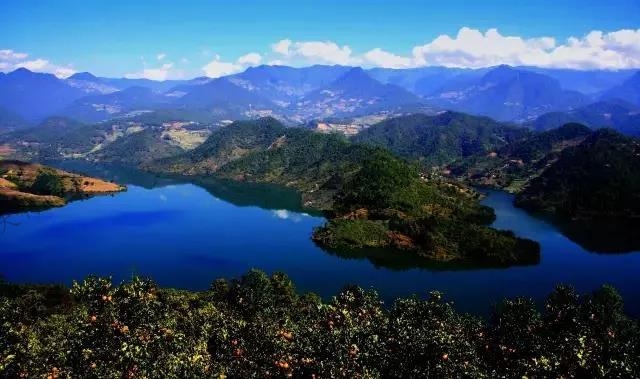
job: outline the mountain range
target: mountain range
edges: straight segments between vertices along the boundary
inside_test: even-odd
[[[247,69],[243,72],[216,79],[201,77],[188,80],[153,81],[148,79],[102,78],[87,72],[77,73],[64,80],[50,74],[36,73],[22,68],[0,76],[0,129],[12,129],[28,123],[36,123],[50,116],[66,116],[85,122],[97,122],[118,118],[138,117],[143,114],[165,114],[187,119],[197,114],[199,121],[211,122],[272,116],[288,124],[300,124],[314,119],[347,118],[371,114],[399,115],[418,111],[432,113],[450,110],[491,117],[499,121],[546,125],[554,118],[571,120],[600,102],[625,105],[631,116],[640,105],[640,74],[631,70],[609,71],[584,71],[502,66],[477,69],[430,67],[410,69],[363,69],[358,67],[318,65],[300,68],[264,65]],[[607,126],[618,128],[619,117],[586,119],[581,116],[576,120],[594,127]],[[622,131],[630,128],[620,121]]]

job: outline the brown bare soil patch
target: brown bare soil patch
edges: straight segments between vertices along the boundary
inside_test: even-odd
[[[5,145],[0,145],[0,157],[3,156],[7,156],[15,152],[15,148],[14,150],[11,146],[4,144]]]

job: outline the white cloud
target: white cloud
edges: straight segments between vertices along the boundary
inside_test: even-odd
[[[220,56],[216,55],[214,59],[203,67],[202,69],[207,77],[215,78],[236,73],[242,70],[242,65],[236,63],[230,62],[225,62],[220,60]]]
[[[34,60],[27,61],[21,62],[19,63],[20,67],[23,67],[31,71],[41,71],[49,65],[49,61],[42,59],[36,59]]]
[[[289,55],[289,49],[292,43],[293,42],[289,39],[283,39],[271,45],[272,51],[279,54],[287,56]]]
[[[65,78],[69,77],[75,73],[77,71],[73,69],[68,67],[57,67],[53,73],[58,77],[61,78]]]
[[[248,67],[258,65],[262,60],[262,56],[256,52],[246,54],[240,57],[234,62],[222,61],[220,55],[215,55],[214,60],[205,65],[202,69],[207,77],[215,78],[240,72]]]
[[[412,67],[415,65],[413,60],[408,57],[404,57],[387,52],[379,48],[376,48],[371,50],[364,54],[364,60],[369,63],[377,67],[392,68],[407,68]]]
[[[29,54],[8,49],[2,49],[0,52],[0,71],[9,72],[19,68],[25,68],[31,71],[40,72],[52,73],[59,77],[65,78],[77,72],[70,66],[62,66],[51,63],[49,60],[41,58],[29,59]]]
[[[623,30],[607,33],[593,31],[582,37],[569,37],[565,43],[559,45],[553,37],[524,38],[516,36],[504,36],[496,29],[490,29],[483,33],[479,30],[463,27],[454,38],[443,34],[431,42],[413,49],[413,57],[416,66],[431,65],[440,65],[452,67],[485,67],[499,64],[520,65],[531,65],[545,67],[584,69],[600,68],[609,69],[636,68],[640,66],[640,30]]]
[[[167,79],[181,77],[180,72],[172,70],[174,66],[173,62],[163,63],[160,67],[154,68],[147,68],[145,67],[142,71],[128,74],[125,75],[126,78],[134,79],[141,78],[162,81]]]
[[[156,57],[158,61],[164,60],[165,57],[166,59],[166,53],[158,53]]]
[[[28,55],[29,54],[16,52],[10,49],[3,49],[5,50],[0,50],[0,61],[14,61],[26,59]]]
[[[334,42],[330,41],[311,41],[293,42],[289,39],[285,39],[271,45],[272,51],[277,54],[281,55],[289,60],[300,60],[306,63],[322,63],[329,64],[352,65],[358,64],[360,60],[352,56],[352,50],[348,45],[340,46]]]
[[[237,63],[243,65],[259,65],[262,60],[262,56],[260,54],[253,52],[255,53],[249,53],[238,58]]]
[[[360,55],[354,53],[348,45],[341,46],[332,41],[306,41],[300,42],[284,39],[271,45],[271,50],[274,56],[268,63],[275,64],[335,64],[393,68],[406,68],[428,66],[441,66],[474,68],[494,66],[501,64],[580,69],[611,69],[640,68],[640,29],[627,29],[610,32],[592,31],[583,36],[569,38],[565,41],[557,41],[554,37],[544,36],[529,38],[504,35],[494,28],[484,31],[463,26],[455,36],[441,35],[422,45],[415,46],[409,55],[399,55],[376,47]]]

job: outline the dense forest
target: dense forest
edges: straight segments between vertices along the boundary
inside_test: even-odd
[[[592,130],[581,124],[570,123],[554,129],[539,133],[529,135],[492,151],[485,152],[452,162],[446,166],[451,175],[473,185],[496,187],[512,192],[519,192],[530,179],[536,177],[557,160],[560,152],[564,149],[578,144],[591,134]]]
[[[640,376],[640,331],[638,321],[625,315],[622,299],[614,289],[606,286],[589,295],[579,295],[571,287],[559,286],[548,297],[541,312],[529,298],[506,299],[493,308],[492,316],[486,320],[457,312],[441,293],[432,292],[426,297],[401,298],[385,305],[375,291],[350,286],[326,302],[314,294],[299,295],[291,281],[283,274],[268,275],[252,270],[237,280],[215,280],[207,291],[193,292],[159,288],[152,280],[135,277],[116,286],[107,278],[88,277],[70,287],[15,285],[0,281],[0,377],[150,378],[347,377],[469,377],[476,378],[509,377],[553,377],[628,378]]]
[[[610,129],[602,129],[595,132],[578,145],[563,150],[556,162],[539,176],[533,179],[516,198],[516,205],[533,210],[548,211],[567,218],[592,218],[596,217],[635,218],[640,215],[640,141],[622,135]]]
[[[404,158],[417,160],[427,167],[449,163],[455,160],[485,153],[532,134],[527,129],[497,122],[487,117],[474,116],[450,111],[433,116],[417,114],[393,118],[381,122],[365,130],[353,137],[353,141],[357,143],[363,143],[386,148],[395,154]]]

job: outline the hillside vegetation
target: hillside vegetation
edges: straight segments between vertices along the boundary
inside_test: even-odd
[[[463,159],[448,165],[448,169],[452,175],[474,185],[488,186],[504,189],[510,192],[518,192],[529,180],[538,176],[556,161],[561,151],[568,147],[577,145],[593,132],[585,125],[570,123],[559,128],[527,136],[488,153],[480,154]]]
[[[453,161],[488,152],[531,134],[528,130],[498,122],[486,117],[473,116],[455,112],[445,112],[435,116],[416,114],[388,119],[372,126],[352,138],[355,143],[363,143],[386,148],[397,155],[408,159],[417,160],[426,166],[439,165],[449,163]]]
[[[640,140],[626,137],[610,129],[603,129],[595,132],[578,145],[564,150],[556,162],[539,176],[531,181],[516,198],[516,205],[532,210],[548,211],[567,218],[594,218],[598,217],[631,218],[640,217]]]

